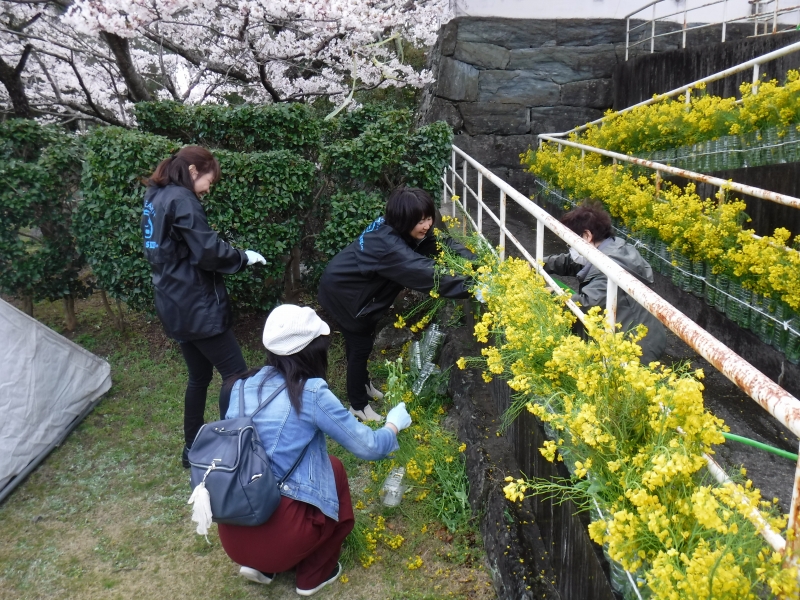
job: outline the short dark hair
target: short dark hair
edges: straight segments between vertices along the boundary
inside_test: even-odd
[[[258,403],[262,401],[261,394],[264,384],[278,373],[282,375],[287,384],[287,389],[291,404],[299,414],[302,407],[302,393],[307,380],[313,378],[326,378],[328,365],[328,351],[330,343],[330,335],[320,335],[314,339],[304,348],[296,353],[289,355],[280,355],[274,354],[267,350],[267,363],[275,368],[265,376],[258,389]]]
[[[213,155],[210,151],[199,146],[185,146],[170,157],[162,161],[146,182],[148,186],[163,187],[170,184],[182,186],[194,192],[194,182],[189,171],[189,166],[194,165],[199,175],[213,174],[212,184],[219,180],[221,172],[218,160]]]
[[[610,215],[605,210],[600,203],[594,202],[587,202],[570,211],[562,217],[561,223],[580,236],[586,230],[590,231],[594,242],[601,241],[611,237],[612,228]]]
[[[384,216],[386,223],[403,236],[407,236],[421,220],[428,218],[435,218],[435,206],[431,197],[428,193],[419,188],[400,186],[391,193],[387,202]]]

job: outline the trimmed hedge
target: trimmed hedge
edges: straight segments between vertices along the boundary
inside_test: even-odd
[[[0,126],[0,152],[6,161],[0,166],[0,213],[4,217],[0,226],[0,288],[8,293],[43,299],[89,292],[77,275],[86,258],[99,287],[136,310],[153,311],[153,296],[149,265],[143,257],[140,222],[146,179],[159,162],[188,142],[209,146],[220,161],[223,177],[203,199],[211,226],[236,248],[258,250],[269,263],[225,278],[236,310],[266,310],[279,298],[287,264],[299,271],[299,259],[309,267],[311,285],[329,260],[382,211],[389,192],[402,183],[425,188],[438,204],[440,175],[449,153],[452,133],[444,122],[413,129],[411,111],[368,106],[326,123],[303,105],[255,106],[185,106],[172,102],[138,104],[136,108],[141,131],[110,127],[97,128],[85,136],[74,136],[54,127],[43,127],[31,121],[6,122]],[[36,236],[41,231],[59,243],[33,245],[25,235]]]
[[[141,180],[150,174],[158,163],[179,147],[177,143],[166,138],[114,127],[95,129],[86,139],[86,153],[82,181],[83,198],[76,211],[73,224],[78,246],[86,256],[100,287],[113,297],[125,301],[133,310],[153,310],[153,292],[150,280],[151,268],[143,256],[140,223],[145,187]]]
[[[385,204],[385,199],[382,194],[375,192],[352,191],[354,192],[337,192],[329,201],[326,212],[328,217],[325,226],[316,238],[316,249],[323,254],[325,263],[334,256],[345,246],[351,242],[376,218],[382,214]]]
[[[268,309],[283,289],[275,282],[282,279],[284,266],[282,259],[298,241],[302,231],[303,213],[308,210],[314,179],[314,164],[290,152],[243,153],[217,150],[215,154],[221,165],[221,179],[203,199],[210,225],[237,248],[258,250],[267,260],[267,266],[247,269],[225,279],[228,290],[238,309]],[[143,181],[159,163],[180,145],[161,136],[115,128],[102,128],[94,131],[87,140],[88,151],[83,176],[84,199],[75,218],[76,231],[81,249],[85,252],[101,287],[136,310],[152,310],[153,291],[150,281],[150,267],[143,255],[140,222],[145,187]]]
[[[74,243],[71,231],[71,216],[80,179],[82,147],[81,140],[54,126],[42,126],[31,120],[14,119],[0,123],[0,289],[5,293],[33,300],[55,300],[67,297],[81,297],[90,293],[90,287],[79,278],[84,262]]]
[[[243,105],[229,106],[211,104],[197,105],[186,105],[171,101],[137,103],[134,109],[140,131],[159,135],[188,144],[244,152],[262,152],[285,149],[294,151],[307,157],[318,152],[321,131],[320,122],[306,104]]]

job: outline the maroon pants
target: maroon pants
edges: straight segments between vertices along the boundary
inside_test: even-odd
[[[325,580],[333,570],[338,560],[344,540],[354,527],[354,517],[348,480],[344,467],[338,458],[329,456],[335,477],[339,506],[339,522],[325,516],[317,507],[310,504],[284,497],[275,513],[262,525],[253,527],[219,524],[218,529],[222,546],[230,558],[238,564],[269,573],[277,573],[296,568],[296,586],[302,589],[313,589]]]

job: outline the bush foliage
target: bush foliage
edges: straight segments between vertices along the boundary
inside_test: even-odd
[[[305,105],[250,106],[186,106],[172,102],[136,104],[139,131],[105,126],[80,137],[25,121],[2,127],[0,150],[7,159],[0,172],[5,183],[0,198],[3,220],[0,260],[6,266],[0,285],[6,293],[27,294],[33,282],[51,281],[51,287],[38,284],[37,298],[58,296],[48,288],[74,291],[77,269],[83,264],[75,245],[85,256],[99,287],[136,310],[153,310],[149,266],[143,257],[140,224],[145,182],[159,162],[187,143],[209,147],[221,162],[221,179],[202,200],[212,227],[237,248],[258,250],[267,260],[266,267],[254,267],[225,279],[237,310],[265,310],[281,296],[284,271],[292,261],[301,260],[311,266],[312,282],[330,258],[356,237],[369,222],[381,214],[386,197],[395,186],[405,184],[422,187],[438,199],[439,181],[453,135],[446,124],[438,123],[414,129],[411,111],[369,105],[326,123]],[[49,222],[58,223],[58,245],[37,248],[36,253],[26,235]],[[82,196],[72,214],[78,186]]]
[[[183,143],[242,152],[264,152],[282,149],[290,150],[308,156],[318,152],[321,129],[320,124],[308,106],[303,104],[289,104],[224,106],[215,104],[185,105],[172,101],[136,103],[135,110],[138,126],[141,131],[160,135]]]
[[[258,249],[268,261],[266,268],[248,269],[225,279],[231,296],[240,309],[265,309],[276,299],[280,290],[273,282],[282,278],[283,268],[282,258],[298,240],[302,229],[302,212],[307,209],[314,180],[314,164],[286,150],[261,153],[246,153],[218,150],[214,152],[220,163],[221,179],[203,199],[210,224],[225,239],[239,249]],[[76,217],[76,232],[80,246],[87,254],[100,286],[136,310],[151,309],[153,295],[150,280],[150,267],[143,255],[140,222],[145,187],[142,182],[158,163],[179,147],[177,143],[161,136],[115,128],[103,128],[95,131],[87,140],[88,149],[83,179],[84,198]]]
[[[34,121],[20,119],[0,122],[0,269],[0,289],[5,293],[34,300],[55,300],[66,297],[80,297],[88,294],[89,288],[79,277],[85,261],[76,248],[71,233],[71,217],[80,178],[82,146],[81,140],[54,126],[42,126]]]

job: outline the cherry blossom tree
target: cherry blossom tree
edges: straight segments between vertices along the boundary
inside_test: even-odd
[[[132,126],[131,104],[160,98],[193,103],[237,100],[255,102],[309,102],[324,96],[343,108],[357,91],[389,86],[422,86],[432,78],[428,71],[417,71],[404,61],[403,46],[428,47],[434,43],[439,28],[449,17],[449,0],[0,0],[0,100],[7,112],[22,117],[41,116],[67,120],[88,120]]]

